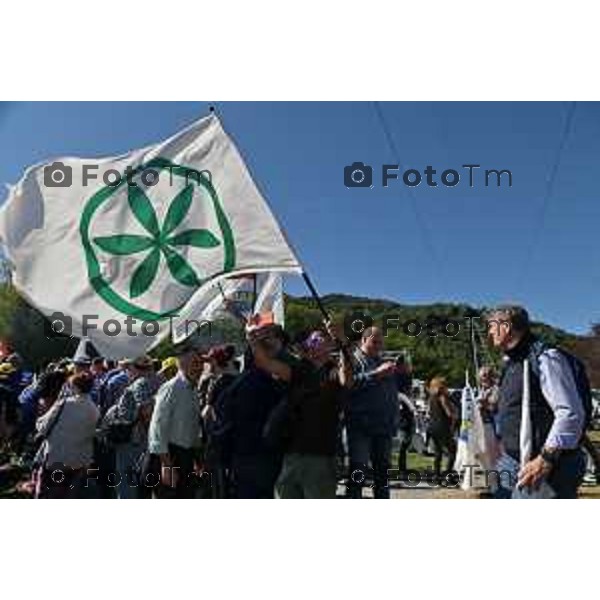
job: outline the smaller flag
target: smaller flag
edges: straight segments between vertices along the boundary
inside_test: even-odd
[[[210,322],[223,317],[232,316],[244,324],[260,318],[284,326],[284,306],[282,276],[278,273],[269,272],[237,276],[221,280],[212,286],[199,291],[189,302],[172,323],[172,338],[174,343],[180,343],[204,322]]]

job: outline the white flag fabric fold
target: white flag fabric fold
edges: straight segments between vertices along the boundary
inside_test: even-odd
[[[237,276],[219,281],[210,287],[206,287],[198,291],[189,301],[176,319],[173,319],[172,336],[174,343],[180,343],[196,328],[207,322],[211,322],[217,319],[229,316],[245,321],[254,314],[269,312],[273,314],[274,322],[284,325],[284,308],[282,278],[280,273],[260,273],[244,276]]]
[[[258,314],[269,312],[273,314],[274,322],[280,324],[283,328],[285,325],[283,284],[283,279],[280,273],[272,273],[265,277],[263,282],[259,285],[257,298],[254,308],[254,312]]]
[[[228,275],[256,272],[301,272],[301,266],[230,138],[225,134],[217,117],[212,114],[163,142],[119,156],[97,159],[63,158],[50,164],[31,167],[14,187],[0,213],[0,235],[14,269],[13,283],[29,302],[47,316],[64,312],[64,325],[79,337],[88,336],[101,353],[111,357],[138,356],[170,332],[170,320],[177,317],[192,297]]]
[[[528,358],[523,361],[523,382],[521,411],[520,444],[520,467],[522,468],[532,459],[533,437],[530,404],[531,406],[530,371],[531,367]],[[550,499],[556,497],[556,493],[544,477],[533,489],[532,487],[516,486],[513,490],[512,498],[519,499]],[[515,472],[514,479],[516,481],[519,475]]]
[[[525,358],[523,365],[523,384],[521,414],[520,439],[520,451],[521,467],[530,460],[532,451],[532,431],[530,409],[530,371],[529,360]]]

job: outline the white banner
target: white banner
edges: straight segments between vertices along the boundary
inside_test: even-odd
[[[191,334],[198,325],[204,322],[211,322],[221,317],[231,316],[242,322],[246,322],[252,315],[257,314],[272,313],[274,322],[284,325],[284,305],[282,276],[278,273],[261,273],[254,275],[240,276],[222,280],[211,287],[204,288],[191,299],[181,312],[178,318],[173,320],[172,336],[175,343],[179,343]]]

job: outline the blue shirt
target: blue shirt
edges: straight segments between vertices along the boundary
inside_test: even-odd
[[[105,410],[116,403],[130,382],[130,378],[128,372],[123,369],[119,369],[118,371],[108,374],[105,380],[105,396],[104,400],[105,404],[104,408]]]
[[[272,412],[284,397],[286,386],[266,372],[253,366],[242,373],[236,381],[228,389],[228,393],[223,394],[217,403],[217,422],[212,433],[213,438],[227,453],[237,457],[262,457],[275,454],[265,441],[263,434],[267,422]]]
[[[556,349],[547,349],[539,356],[539,372],[540,386],[543,394],[554,414],[554,422],[544,445],[549,448],[574,449],[579,445],[585,425],[585,413],[582,400],[579,395],[571,367],[566,356]]]
[[[41,397],[40,389],[34,382],[22,391],[18,398],[21,409],[21,413],[24,421],[28,426],[34,424],[37,417],[37,409],[38,403]]]
[[[351,428],[357,428],[370,435],[395,435],[399,422],[399,405],[396,378],[392,375],[381,378],[375,374],[375,370],[385,361],[380,357],[371,357],[366,354],[358,347],[354,354],[354,385],[350,392],[346,413],[347,424]]]

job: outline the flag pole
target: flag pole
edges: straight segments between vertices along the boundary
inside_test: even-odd
[[[303,271],[302,276],[305,282],[323,317],[326,321],[330,321],[330,316],[323,304],[321,299],[308,274]]]
[[[303,270],[302,276],[325,321],[327,322],[331,321],[330,315],[324,305],[309,275]],[[351,358],[347,343],[339,339],[337,339],[329,334],[337,345],[347,361],[351,363]]]
[[[253,297],[251,311],[253,315],[255,312],[257,300],[257,293],[258,295],[257,286],[257,275],[255,272],[252,276],[253,280]]]
[[[474,324],[474,320],[472,317],[470,320],[470,337],[472,358],[475,376],[475,384],[479,389],[479,360],[477,348],[477,342],[475,334]]]

